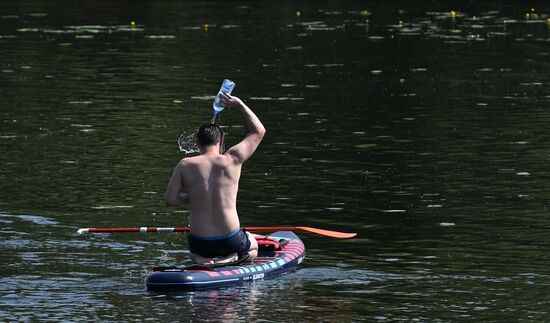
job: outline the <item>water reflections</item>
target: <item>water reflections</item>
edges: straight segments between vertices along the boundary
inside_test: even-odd
[[[348,3],[287,5],[264,3],[237,6],[229,3],[130,3],[48,5],[23,2],[19,5],[4,3],[0,23],[0,202],[2,285],[0,317],[5,320],[140,320],[154,318],[296,321],[458,321],[462,320],[505,321],[524,319],[543,321],[548,317],[546,260],[548,123],[548,8],[524,8],[515,3],[470,5],[459,8],[430,3]],[[358,239],[339,241],[303,234],[309,255],[302,269],[280,279],[233,288],[172,295],[147,293],[142,283],[149,267],[188,262],[184,235],[114,235],[75,236],[76,228],[95,226],[170,226],[187,224],[188,211],[163,208],[162,195],[174,164],[184,155],[178,152],[177,138],[209,120],[211,102],[220,80],[227,77],[237,80],[237,93],[259,114],[269,133],[243,172],[238,208],[244,225],[304,225],[359,232]],[[246,134],[240,115],[227,111],[222,115],[229,146]]]

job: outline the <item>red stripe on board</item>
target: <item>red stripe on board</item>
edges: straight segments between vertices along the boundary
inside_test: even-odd
[[[293,259],[297,258],[299,256],[296,254],[290,254],[290,258]]]
[[[285,250],[285,253],[288,254],[297,254],[297,251],[291,250]]]
[[[216,272],[212,271],[200,270],[188,270],[191,272],[195,272],[208,274],[211,277],[216,277],[221,276]]]
[[[295,251],[302,252],[304,251],[304,247],[302,246],[295,246],[297,247],[288,248],[284,250],[290,250]]]
[[[303,251],[303,248],[299,248],[298,247],[294,248],[288,248],[284,250],[286,251],[301,252]]]
[[[295,254],[298,255],[299,255],[303,253],[303,250],[302,250],[296,249],[298,250],[290,250],[286,252],[290,252]]]
[[[287,263],[290,262],[292,259],[287,256],[286,255],[284,259]]]
[[[294,248],[285,250],[286,252],[290,252],[301,253],[305,250],[302,248]]]
[[[302,248],[303,250],[304,246],[303,244],[297,244],[299,243],[287,246],[287,248]]]
[[[296,254],[291,253],[287,253],[287,257],[291,259],[291,260],[296,258]]]
[[[233,274],[229,271],[221,271],[221,275],[222,274],[226,276],[232,276]]]
[[[302,245],[291,245],[293,246],[288,246],[285,248],[283,248],[283,250],[290,249],[304,249],[304,246]]]
[[[240,274],[240,271],[236,269],[235,270],[234,268],[233,273],[238,274]]]

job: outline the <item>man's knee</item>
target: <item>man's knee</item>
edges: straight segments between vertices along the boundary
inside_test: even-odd
[[[251,258],[252,259],[256,258],[258,255],[258,244],[254,236],[248,232],[246,232],[247,235],[250,242],[250,247],[248,251],[249,255]]]
[[[255,238],[251,233],[247,232],[246,233],[250,242],[250,246],[249,250],[258,250],[258,244]]]

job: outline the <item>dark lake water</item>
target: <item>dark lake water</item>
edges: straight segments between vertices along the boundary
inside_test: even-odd
[[[204,1],[3,1],[0,5],[0,320],[201,321],[208,319],[231,321],[419,321],[423,322],[490,321],[550,322],[550,216],[550,130],[550,6],[543,2],[531,8],[517,1],[452,3],[423,1],[310,1],[306,2]],[[176,140],[210,119],[212,98],[225,77],[238,83],[234,92],[256,111],[268,130],[262,146],[244,167],[238,204],[242,225],[302,225],[360,233],[356,239],[338,240],[301,233],[309,254],[301,269],[281,278],[232,288],[173,294],[154,294],[145,290],[144,279],[151,266],[187,263],[187,243],[184,235],[75,235],[77,228],[100,226],[186,226],[188,211],[165,208],[161,199],[173,167],[182,156]],[[241,115],[230,111],[222,113],[228,144],[234,144],[246,133]]]

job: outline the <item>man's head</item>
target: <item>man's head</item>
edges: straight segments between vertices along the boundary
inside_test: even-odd
[[[197,145],[201,148],[203,148],[220,143],[221,145],[223,139],[224,133],[222,129],[218,125],[214,124],[205,124],[200,127],[197,133]]]

